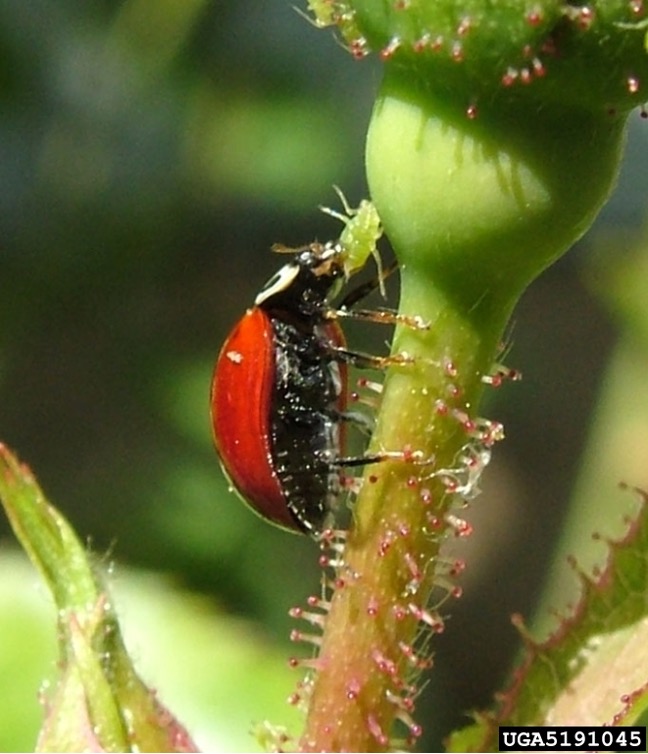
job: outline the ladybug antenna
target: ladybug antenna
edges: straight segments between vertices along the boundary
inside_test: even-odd
[[[276,243],[271,246],[271,250],[273,253],[284,254],[297,254],[310,249],[315,245],[320,245],[318,244],[305,244],[298,247],[291,247],[280,243]]]

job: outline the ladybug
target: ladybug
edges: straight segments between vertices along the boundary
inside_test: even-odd
[[[382,232],[377,212],[371,202],[363,201],[357,209],[351,209],[339,191],[347,215],[324,210],[346,223],[338,242],[314,243],[297,250],[275,247],[276,251],[291,251],[294,257],[269,280],[226,339],[216,363],[211,388],[211,413],[214,442],[224,471],[236,493],[259,515],[286,530],[318,537],[331,525],[333,513],[342,489],[342,468],[376,462],[394,454],[345,458],[345,424],[355,418],[346,412],[348,364],[377,368],[408,360],[397,356],[378,357],[349,351],[339,321],[343,316],[388,323],[400,322],[427,329],[416,317],[406,317],[388,312],[352,311],[348,308],[379,286],[397,265],[382,269],[375,244]],[[349,293],[336,310],[330,305],[347,278],[363,266],[369,255],[375,256],[379,271],[376,279]]]
[[[211,404],[214,441],[224,470],[236,492],[261,516],[286,529],[318,536],[327,526],[341,488],[341,458],[345,444],[344,413],[346,408],[347,354],[345,337],[329,303],[346,276],[344,248],[338,244],[312,244],[300,252],[267,283],[227,338],[217,361],[212,384]]]

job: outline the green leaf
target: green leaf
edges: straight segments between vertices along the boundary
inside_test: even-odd
[[[192,751],[197,750],[189,735],[138,677],[124,648],[113,604],[101,577],[70,526],[57,510],[48,503],[30,471],[16,459],[5,446],[0,446],[0,497],[16,535],[49,586],[57,608],[60,651],[60,677],[47,703],[47,715],[36,746],[39,751]]]
[[[298,679],[286,662],[286,649],[270,642],[254,625],[220,612],[211,600],[181,591],[160,575],[136,571],[117,565],[112,568],[111,583],[116,608],[122,616],[124,638],[130,654],[136,658],[139,673],[187,724],[204,750],[238,752],[267,750],[254,742],[262,736],[275,742],[277,733],[265,720],[281,722],[295,732],[302,722],[301,713],[285,703]],[[44,695],[50,684],[43,679],[58,672],[55,663],[56,648],[52,606],[45,592],[37,587],[36,576],[25,557],[13,549],[2,548],[0,555],[0,696],[0,751],[28,751],[32,749],[43,711],[36,692],[42,685]]]
[[[525,652],[508,688],[500,694],[497,707],[481,717],[477,724],[452,736],[450,751],[497,751],[496,733],[498,725],[632,725],[648,707],[648,657],[645,650],[648,641],[648,496],[638,491],[642,499],[642,509],[622,540],[610,543],[609,559],[605,567],[593,576],[578,570],[582,586],[582,595],[572,614],[563,618],[554,633],[545,641],[537,642],[528,634],[519,617],[514,619],[525,639]]]

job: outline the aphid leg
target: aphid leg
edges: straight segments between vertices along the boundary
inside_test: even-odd
[[[340,188],[334,185],[333,188],[341,202],[345,214],[343,214],[326,206],[320,205],[319,210],[339,220],[346,225],[352,217],[356,214],[358,210],[351,207],[346,197]]]

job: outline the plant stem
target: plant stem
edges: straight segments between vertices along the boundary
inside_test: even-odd
[[[401,313],[420,316],[431,324],[427,331],[398,327],[393,344],[394,353],[406,353],[412,362],[391,367],[386,376],[380,413],[369,452],[397,451],[404,455],[367,468],[337,577],[319,657],[315,660],[306,730],[300,744],[305,751],[382,751],[403,745],[393,723],[400,718],[409,744],[421,731],[412,718],[416,674],[429,665],[429,634],[444,628],[438,601],[454,593],[453,567],[437,556],[445,535],[466,533],[455,509],[476,492],[478,479],[502,428],[477,416],[477,408],[512,309],[528,283],[584,233],[607,196],[616,177],[624,132],[624,118],[579,109],[551,108],[506,97],[481,108],[476,119],[434,93],[410,71],[390,63],[374,112],[367,143],[367,167],[372,196],[401,264]]]
[[[318,671],[301,748],[308,751],[378,751],[393,747],[392,722],[400,717],[409,729],[409,737],[416,737],[420,729],[408,717],[413,708],[413,677],[428,664],[429,655],[416,639],[422,619],[429,632],[443,630],[442,617],[428,607],[429,596],[447,568],[437,565],[438,550],[448,525],[443,519],[454,498],[449,491],[449,475],[432,476],[441,469],[462,468],[456,457],[476,432],[466,422],[482,391],[481,375],[490,370],[491,358],[503,320],[479,331],[472,322],[460,317],[439,291],[431,290],[419,276],[403,273],[403,308],[408,311],[410,303],[433,326],[425,333],[401,327],[395,340],[395,350],[414,356],[414,363],[391,369],[386,381],[380,416],[371,452],[414,448],[422,453],[423,461],[388,460],[368,469],[344,553],[344,564],[337,572],[337,585],[317,666]]]

